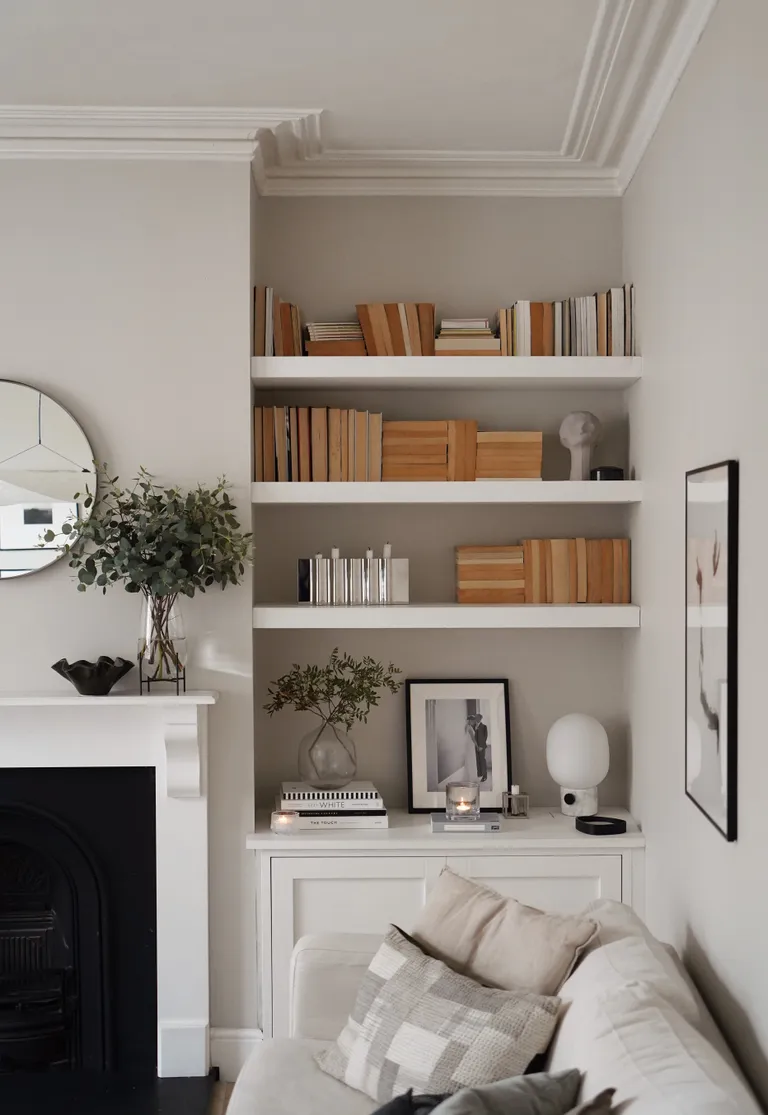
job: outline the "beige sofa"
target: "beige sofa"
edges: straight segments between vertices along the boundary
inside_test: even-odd
[[[632,911],[619,903],[600,901],[585,910],[601,927],[596,941],[559,993],[566,1005],[548,1055],[552,1071],[577,1067],[584,1073],[583,1094],[585,1099],[608,1087],[617,1087],[616,1101],[630,1101],[623,1109],[634,1115],[759,1115],[760,1109],[747,1088],[724,1041],[673,952],[655,940]],[[293,952],[290,986],[291,1038],[264,1040],[246,1064],[235,1086],[227,1115],[368,1115],[378,1107],[371,1099],[320,1072],[312,1056],[337,1037],[353,1004],[359,982],[381,940],[367,935],[333,935],[302,938]]]

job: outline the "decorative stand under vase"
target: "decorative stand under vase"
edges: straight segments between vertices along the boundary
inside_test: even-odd
[[[140,691],[150,693],[153,684],[174,685],[177,694],[186,691],[186,668],[187,646],[180,606],[177,594],[161,596],[143,593],[141,626],[138,648]]]
[[[315,788],[323,790],[337,789],[346,785],[356,777],[357,771],[356,747],[353,740],[340,726],[325,722],[319,728],[315,728],[300,740],[298,764],[300,778]]]

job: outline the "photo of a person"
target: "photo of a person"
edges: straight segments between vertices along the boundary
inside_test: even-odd
[[[487,782],[488,776],[487,750],[488,744],[488,728],[484,722],[482,713],[477,712],[469,715],[467,719],[468,730],[474,744],[477,780],[482,783]]]
[[[448,679],[424,680],[407,679],[406,683],[409,808],[410,812],[428,812],[445,809],[445,785],[450,782],[476,783],[479,788],[481,810],[498,811],[502,804],[502,793],[509,787],[511,776],[509,685],[507,679],[469,680]]]
[[[488,723],[491,709],[480,707],[488,705],[487,701],[447,698],[426,700],[425,706],[428,753],[430,757],[428,782],[431,791],[443,790],[447,782],[461,780],[477,781],[487,790],[492,789],[492,751]]]

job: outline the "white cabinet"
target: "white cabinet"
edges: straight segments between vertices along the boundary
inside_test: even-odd
[[[247,841],[260,857],[259,912],[260,999],[263,1031],[284,1037],[288,1031],[288,978],[291,952],[298,938],[307,934],[338,932],[384,933],[390,922],[410,931],[433,883],[445,866],[527,904],[559,912],[576,912],[598,897],[628,902],[642,913],[642,836],[636,829],[619,838],[588,837],[574,833],[571,821],[543,809],[529,822],[518,823],[501,834],[485,839],[475,836],[432,836],[425,818],[393,815],[389,832],[339,832],[281,837],[260,830]]]

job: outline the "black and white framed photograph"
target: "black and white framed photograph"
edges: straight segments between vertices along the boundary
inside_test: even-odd
[[[473,680],[414,680],[406,680],[407,746],[409,813],[440,811],[445,808],[445,787],[448,782],[470,781],[479,783],[481,810],[500,811],[502,803],[502,793],[510,788],[511,776],[509,697],[509,685],[507,679]]]
[[[728,461],[686,472],[686,711],[685,766],[686,794],[729,842],[737,838],[737,725],[738,461]]]

